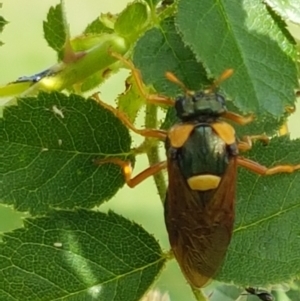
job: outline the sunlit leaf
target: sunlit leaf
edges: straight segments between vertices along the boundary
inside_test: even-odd
[[[145,4],[139,2],[135,2],[128,5],[121,13],[118,17],[115,24],[114,28],[116,32],[121,36],[126,38],[133,43],[138,37],[147,24],[148,17],[147,8]]]
[[[112,212],[106,214],[98,212],[80,210],[75,212],[67,211],[55,211],[42,218],[32,219],[25,219],[23,228],[3,234],[3,241],[0,245],[0,299],[5,301],[20,300],[24,301],[57,300],[111,300],[138,301],[152,283],[163,266],[164,260],[161,250],[156,240],[141,227]]]
[[[20,211],[29,211],[35,214],[47,211],[51,207],[58,208],[73,208],[77,206],[90,208],[100,204],[114,195],[124,182],[123,176],[116,165],[108,164],[98,165],[93,161],[110,156],[117,156],[125,158],[129,155],[131,140],[127,128],[111,113],[90,99],[86,100],[79,96],[73,95],[69,97],[59,93],[42,93],[36,98],[28,98],[19,100],[18,106],[7,107],[1,120],[1,134],[5,151],[3,155],[3,168],[0,173],[3,180],[3,187],[1,191],[1,198],[4,203],[11,204]]]
[[[65,27],[63,12],[61,4],[58,5],[50,8],[47,17],[47,21],[43,21],[44,34],[45,38],[47,41],[49,46],[54,49],[57,53],[61,52],[66,41],[67,35],[67,31]]]
[[[225,91],[234,101],[236,106],[244,112],[250,111],[260,114],[267,112],[277,116],[282,115],[286,106],[291,105],[295,102],[294,89],[298,85],[296,65],[293,61],[296,53],[294,47],[274,20],[264,5],[260,0],[252,0],[242,1],[236,0],[206,1],[180,0],[178,7],[178,15],[175,22],[182,33],[184,42],[188,44],[210,73],[216,77],[226,69],[233,68],[234,74],[231,79],[221,84]]]

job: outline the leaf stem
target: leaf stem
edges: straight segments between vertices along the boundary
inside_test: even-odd
[[[203,292],[199,289],[194,288],[191,286],[192,291],[194,296],[197,301],[208,301],[207,297],[203,294]]]
[[[157,126],[157,106],[152,104],[146,104],[145,117],[145,127],[148,128],[156,128]],[[157,189],[160,198],[162,202],[163,204],[165,200],[166,190],[166,185],[164,177],[161,171],[153,176]],[[150,142],[151,147],[147,150],[147,155],[150,166],[160,161],[161,161],[159,154],[158,144],[156,143],[151,145],[151,143]]]

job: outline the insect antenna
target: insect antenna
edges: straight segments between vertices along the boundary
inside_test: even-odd
[[[217,87],[224,81],[231,76],[234,72],[234,70],[232,69],[226,69],[214,82],[211,86],[207,91],[209,93],[211,93],[216,90]]]
[[[184,94],[190,95],[194,95],[194,92],[188,89],[172,72],[168,72],[168,70],[165,74],[166,78],[170,81],[176,84],[181,87],[181,89],[186,93]]]

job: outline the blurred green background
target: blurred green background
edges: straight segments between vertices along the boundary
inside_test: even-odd
[[[0,85],[13,81],[22,76],[35,74],[47,68],[56,62],[56,54],[47,44],[43,37],[43,24],[50,6],[56,5],[60,1],[50,0],[32,0],[28,1],[2,0],[3,5],[0,14],[9,22],[1,35],[1,41],[5,43],[0,49],[0,68],[1,72]],[[140,224],[157,238],[164,249],[168,250],[169,246],[163,218],[163,209],[152,178],[133,189],[125,187],[109,202],[100,207],[104,210],[111,209]],[[116,13],[122,10],[129,1],[125,0],[107,1],[87,0],[85,1],[66,1],[67,20],[69,24],[72,37],[80,34],[88,22],[95,19],[101,13],[111,12]],[[185,301],[194,300],[188,286],[178,270],[178,267],[174,260],[169,262],[158,281],[157,285],[162,292],[169,292],[172,301]],[[128,73],[124,71],[116,75],[100,88],[103,99],[108,102],[113,102],[116,96],[124,90],[124,80]],[[13,212],[9,207],[0,206],[0,233],[7,231],[21,226],[21,215]],[[291,117],[289,122],[292,138],[300,137],[300,109],[299,112]],[[147,167],[147,159],[143,156],[139,156],[134,173],[137,173]],[[138,137],[134,143],[139,144]]]

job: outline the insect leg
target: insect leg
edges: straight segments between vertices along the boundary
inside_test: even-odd
[[[227,111],[223,113],[222,116],[223,117],[227,119],[231,120],[236,123],[240,125],[245,125],[253,121],[254,119],[254,115],[252,114],[248,116],[243,116],[236,113],[229,111]],[[294,112],[295,111],[295,107],[294,106],[290,106],[285,108],[286,112],[290,114]]]
[[[264,135],[253,135],[251,136],[244,136],[238,143],[238,149],[242,151],[246,151],[251,149],[252,147],[252,141],[257,140],[259,140],[265,143],[266,145],[269,141],[269,140],[268,136]]]
[[[242,116],[233,112],[227,111],[221,115],[225,118],[231,120],[240,125],[245,125],[253,121],[254,119],[254,115],[244,116]]]
[[[170,98],[162,95],[154,94],[150,94],[145,90],[144,85],[140,71],[137,69],[131,61],[126,59],[121,55],[117,53],[113,52],[110,52],[111,56],[115,57],[126,65],[131,71],[142,97],[144,97],[149,103],[161,105],[168,105],[172,106],[174,105],[174,101]]]
[[[259,164],[260,163],[242,157],[238,157],[237,159],[237,163],[238,165],[248,169],[260,175],[271,175],[279,173],[292,173],[297,170],[300,170],[300,164],[296,165],[279,165],[269,168]]]
[[[110,111],[123,122],[123,124],[129,128],[134,132],[144,137],[157,138],[164,141],[167,136],[167,132],[163,130],[153,129],[138,129],[135,127],[124,113],[115,108],[100,100],[98,94],[94,94],[92,97],[102,106],[105,108]]]
[[[151,176],[159,172],[167,167],[167,162],[165,161],[159,162],[151,166],[140,173],[133,178],[131,178],[132,174],[132,167],[130,162],[121,160],[122,159],[114,158],[107,158],[109,159],[100,160],[96,160],[95,163],[98,164],[112,163],[120,166],[122,169],[124,176],[126,184],[131,188],[133,188],[146,179]]]

